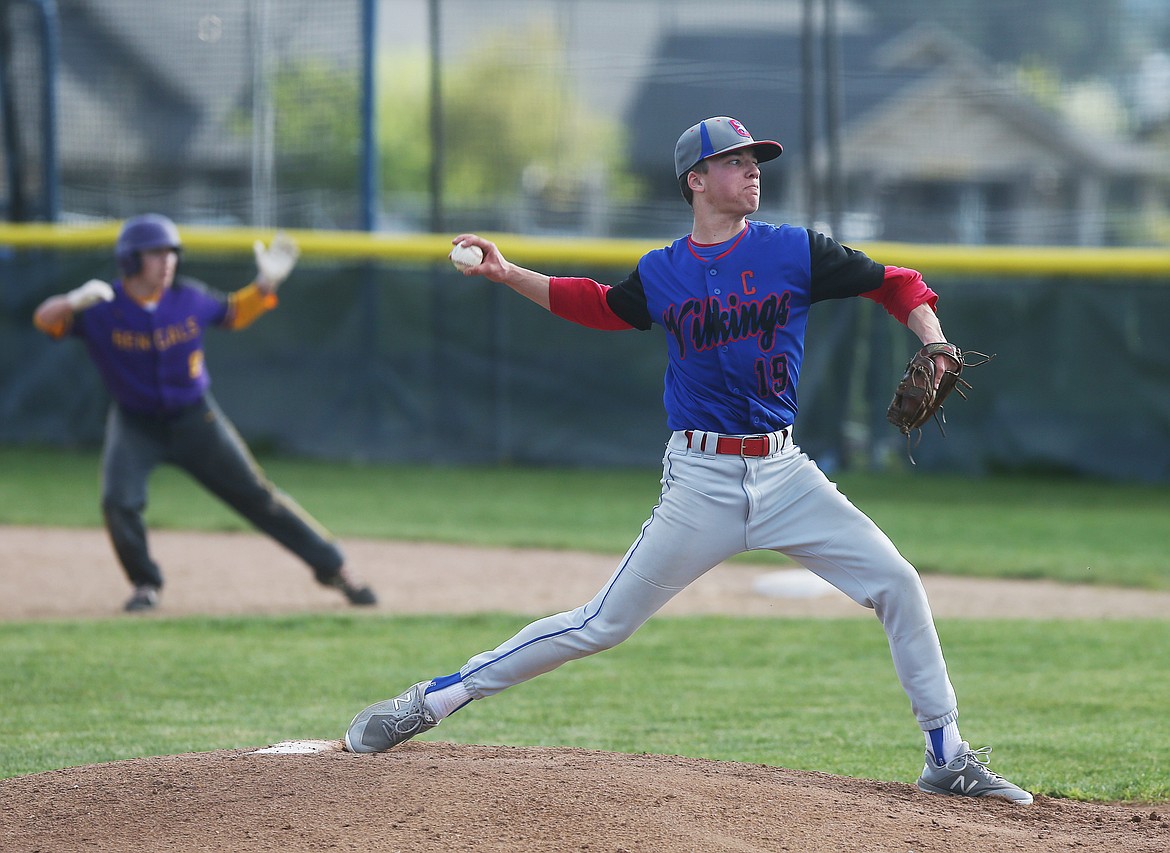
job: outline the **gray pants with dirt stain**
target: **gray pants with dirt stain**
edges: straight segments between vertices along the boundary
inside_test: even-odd
[[[159,417],[130,413],[113,403],[109,409],[102,461],[102,508],[105,524],[118,559],[132,584],[162,588],[163,578],[160,568],[150,555],[144,519],[150,474],[159,464],[171,464],[187,472],[206,489],[310,566],[318,581],[325,581],[340,571],[345,557],[327,532],[293,500],[274,486],[266,477],[234,427],[208,393],[201,401],[171,416]]]

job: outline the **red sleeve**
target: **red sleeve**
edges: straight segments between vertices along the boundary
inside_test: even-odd
[[[550,311],[558,316],[587,327],[602,330],[626,330],[634,328],[615,314],[609,306],[606,297],[610,287],[587,278],[569,277],[550,277]]]
[[[925,282],[919,272],[906,268],[886,266],[882,285],[876,289],[860,294],[864,297],[871,299],[884,307],[886,311],[904,325],[911,311],[922,304],[929,304],[934,311],[939,297]]]

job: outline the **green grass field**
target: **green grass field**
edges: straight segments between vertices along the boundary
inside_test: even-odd
[[[0,777],[139,756],[264,745],[288,738],[338,738],[354,712],[423,678],[455,670],[471,654],[496,644],[527,620],[504,614],[441,618],[356,614],[293,617],[132,619],[0,624],[0,697],[5,748],[0,753]],[[624,645],[465,709],[424,738],[461,742],[560,745],[756,762],[870,778],[914,781],[923,745],[893,671],[877,620],[786,620],[659,616]],[[1170,621],[941,621],[939,627],[960,700],[964,736],[996,748],[993,767],[1038,793],[1104,801],[1170,801],[1170,744],[1165,737]],[[927,570],[1169,588],[1170,488],[1067,480],[934,478],[913,474],[841,476],[842,489],[886,529],[914,563]],[[265,458],[268,474],[340,535],[623,551],[657,497],[657,470],[603,471],[358,466]],[[97,526],[97,455],[0,448],[0,523]],[[244,525],[178,474],[164,469],[153,479],[151,523],[158,527],[241,530]]]
[[[526,620],[498,614],[460,618],[353,616],[109,620],[0,624],[0,690],[4,697],[4,740],[0,776],[141,756],[257,746],[298,738],[339,738],[354,713],[420,679],[455,670],[468,655],[499,642]],[[920,768],[922,742],[893,673],[885,640],[876,621],[738,619],[727,617],[655,618],[625,644],[465,709],[423,737],[457,742],[571,746],[630,752],[664,753],[785,766],[861,777],[912,782]],[[1042,794],[1108,801],[1164,802],[1170,798],[1170,745],[1164,736],[1170,681],[1151,672],[1151,654],[1170,647],[1170,622],[1122,623],[940,622],[940,628],[961,703],[963,733],[978,745],[993,744],[996,770]]]

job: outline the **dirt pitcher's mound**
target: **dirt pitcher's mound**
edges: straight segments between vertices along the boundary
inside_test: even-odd
[[[849,779],[770,767],[664,756],[614,754],[574,749],[467,746],[412,741],[386,754],[359,757],[336,749],[313,755],[263,754],[240,750],[115,762],[0,781],[5,851],[285,851],[351,850],[444,853],[455,851],[562,851],[674,853],[733,851],[976,853],[1092,850],[1162,853],[1170,848],[1170,820],[1146,808],[1086,804],[1040,797],[1031,807],[927,795],[906,784]]]

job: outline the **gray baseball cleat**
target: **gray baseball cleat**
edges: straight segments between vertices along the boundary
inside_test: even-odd
[[[430,684],[429,680],[414,685],[399,696],[371,705],[357,715],[349,726],[344,739],[346,750],[356,753],[373,753],[385,751],[405,741],[438,725],[440,721],[425,707],[424,696],[425,688]]]
[[[944,795],[999,798],[1018,805],[1027,805],[1033,802],[1033,795],[988,769],[991,747],[972,750],[967,742],[961,742],[957,756],[940,767],[928,750],[924,768],[916,786],[924,792]]]
[[[123,608],[124,612],[143,612],[155,609],[159,603],[159,591],[157,587],[146,585],[140,585],[135,588],[133,595],[125,603]]]
[[[372,588],[354,577],[345,566],[332,575],[317,575],[318,582],[325,586],[337,589],[341,591],[350,604],[357,606],[371,606],[377,604],[377,597]]]

